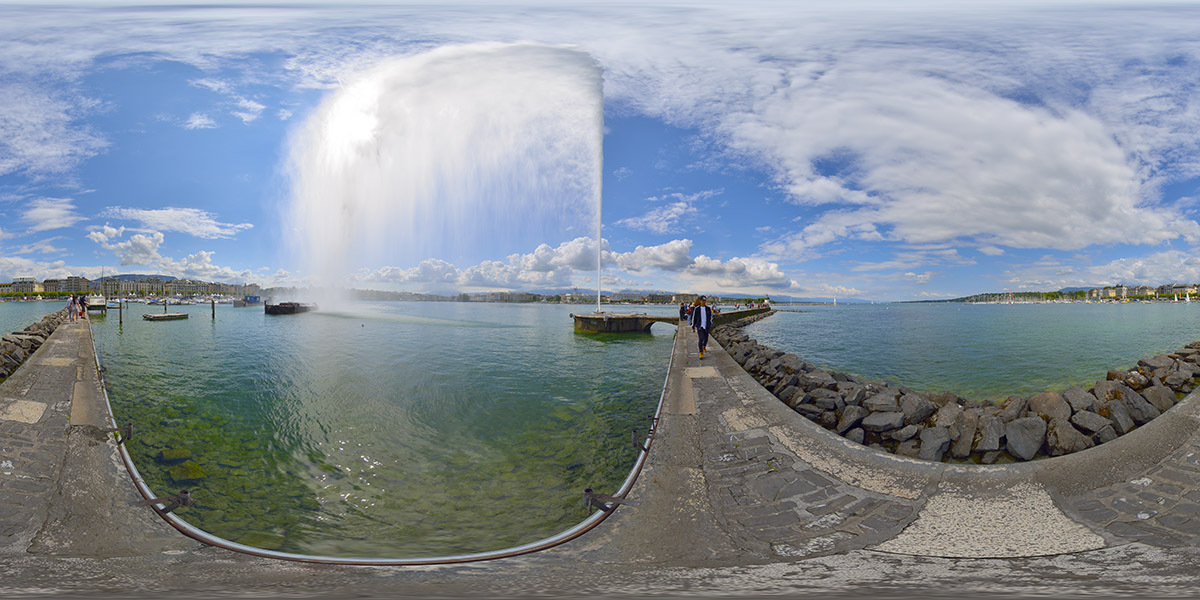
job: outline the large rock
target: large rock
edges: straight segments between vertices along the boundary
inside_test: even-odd
[[[1165,354],[1161,354],[1147,359],[1139,360],[1138,365],[1154,370],[1161,368],[1169,368],[1174,364],[1174,360]]]
[[[1174,371],[1169,373],[1163,380],[1163,384],[1173,389],[1178,389],[1182,391],[1185,386],[1189,386],[1194,376],[1191,372]]]
[[[1019,418],[1023,417],[1028,405],[1028,399],[1020,396],[1011,396],[1001,405],[1001,409],[997,415],[1003,422],[1007,423]]]
[[[863,400],[862,405],[865,408],[873,412],[900,412],[900,407],[896,400],[896,395],[886,392],[873,395]]]
[[[1144,424],[1162,413],[1148,402],[1139,394],[1124,384],[1114,381],[1103,381],[1097,383],[1092,393],[1102,402],[1114,400],[1119,400],[1124,403],[1132,420],[1138,425]]]
[[[822,388],[817,388],[810,392],[808,401],[826,410],[838,410],[846,405],[839,392]]]
[[[935,426],[945,428],[949,428],[962,417],[964,410],[958,403],[947,403],[938,410],[934,419]]]
[[[922,431],[920,437],[921,443],[919,453],[919,458],[931,461],[941,461],[950,445],[951,442],[949,433],[947,429],[943,427],[931,427]]]
[[[846,405],[859,405],[866,397],[865,387],[860,384],[847,382],[839,382],[838,387],[838,391],[842,396],[843,400]]]
[[[1124,402],[1115,399],[1104,403],[1099,407],[1098,414],[1107,418],[1112,422],[1115,430],[1118,434],[1124,435],[1134,428],[1135,425]]]
[[[1092,447],[1094,443],[1090,437],[1086,436],[1073,427],[1067,419],[1052,419],[1047,427],[1046,436],[1046,444],[1050,451],[1050,456],[1058,456],[1075,452]]]
[[[1096,397],[1079,387],[1070,387],[1062,393],[1063,398],[1069,403],[1074,412],[1094,410],[1096,407]]]
[[[862,419],[870,414],[864,407],[851,405],[844,408],[837,426],[837,433],[843,434],[855,427],[862,421]]]
[[[1136,391],[1138,391],[1150,385],[1150,378],[1138,371],[1131,371],[1126,374],[1123,380],[1125,384]]]
[[[1023,417],[1006,423],[1005,430],[1007,443],[1006,448],[1009,453],[1015,457],[1024,460],[1030,460],[1035,456],[1045,440],[1046,428],[1046,423],[1041,417]]]
[[[975,446],[975,450],[982,452],[996,451],[1000,449],[1000,439],[1004,433],[1004,424],[996,415],[986,414],[981,417],[979,427],[980,434],[979,439]]]
[[[845,437],[849,440],[859,444],[863,443],[865,439],[865,430],[856,427],[846,432]]]
[[[1088,411],[1081,411],[1074,414],[1070,419],[1072,423],[1087,432],[1096,433],[1106,427],[1112,427],[1112,421],[1094,412]]]
[[[1176,399],[1175,392],[1169,387],[1162,385],[1154,385],[1146,388],[1142,390],[1141,395],[1152,405],[1161,412],[1165,412],[1175,405]]]
[[[862,428],[868,431],[875,432],[883,432],[898,429],[904,426],[904,417],[902,412],[876,412],[869,415],[862,419],[861,424]]]
[[[1111,425],[1102,429],[1095,434],[1098,443],[1103,444],[1116,439],[1118,435]]]
[[[898,429],[884,433],[883,436],[896,441],[901,442],[908,440],[916,436],[921,430],[921,428],[914,424],[910,424]]]
[[[923,422],[933,415],[938,409],[936,404],[915,394],[907,394],[900,399],[899,406],[905,417],[906,424],[915,424]]]
[[[956,458],[965,458],[969,456],[972,451],[979,419],[982,412],[978,409],[969,409],[964,412],[960,433],[958,438],[953,444],[950,450],[952,456]]]
[[[1052,392],[1044,392],[1032,396],[1029,400],[1028,411],[1041,415],[1048,420],[1060,419],[1065,420],[1070,418],[1072,411],[1070,404],[1059,394]]]
[[[896,455],[914,458],[918,458],[920,455],[920,440],[915,438],[904,441],[898,444],[895,450]]]

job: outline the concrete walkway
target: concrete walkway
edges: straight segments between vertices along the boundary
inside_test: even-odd
[[[680,330],[667,387],[667,403],[647,464],[631,495],[641,504],[621,507],[599,528],[564,546],[525,557],[446,567],[330,567],[271,561],[202,546],[177,534],[143,506],[118,460],[112,436],[101,432],[105,416],[86,322],[61,326],[16,375],[0,385],[0,577],[7,596],[215,596],[246,595],[395,597],[400,596],[645,596],[805,594],[895,597],[979,595],[1193,595],[1200,566],[1200,456],[1196,394],[1147,426],[1116,441],[1076,455],[1006,467],[955,467],[878,453],[834,436],[790,411],[743,372],[712,340],[704,360],[699,359],[691,329]]]

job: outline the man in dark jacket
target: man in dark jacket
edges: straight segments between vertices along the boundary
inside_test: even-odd
[[[706,296],[700,296],[697,301],[697,305],[692,309],[691,322],[692,327],[697,331],[698,335],[699,356],[702,360],[706,348],[710,330],[712,326],[712,309],[706,305]]]

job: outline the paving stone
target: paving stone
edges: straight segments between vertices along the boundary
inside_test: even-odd
[[[859,499],[855,497],[847,495],[833,499],[823,504],[807,507],[808,512],[820,516],[828,514],[836,511],[843,507],[853,503]]]

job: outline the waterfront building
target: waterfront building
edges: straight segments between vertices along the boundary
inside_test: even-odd
[[[36,281],[35,277],[14,277],[11,286],[10,291],[15,293],[28,294],[40,292],[44,291],[42,284]]]
[[[640,302],[644,300],[644,296],[640,293],[634,292],[616,292],[612,295],[613,301],[621,301]]]

